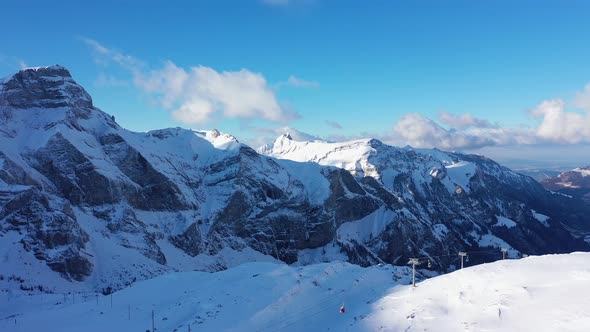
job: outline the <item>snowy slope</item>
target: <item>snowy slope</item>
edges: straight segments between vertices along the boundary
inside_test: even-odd
[[[1,304],[0,330],[16,331],[144,331],[152,328],[151,314],[153,309],[157,331],[187,331],[189,323],[192,331],[439,331],[588,331],[590,327],[590,287],[590,253],[574,253],[565,255],[552,255],[501,261],[472,267],[419,282],[416,288],[410,286],[411,271],[405,267],[377,266],[366,268],[338,262],[298,267],[266,263],[249,263],[225,271],[213,273],[194,272],[174,273],[139,283],[113,294],[111,307],[111,297],[79,297],[75,305],[70,295],[64,304],[62,294],[41,298],[3,297]],[[343,303],[346,309],[344,315],[338,312]]]

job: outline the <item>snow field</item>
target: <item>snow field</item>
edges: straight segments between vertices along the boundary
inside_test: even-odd
[[[140,282],[113,294],[113,308],[109,296],[82,303],[39,303],[27,306],[10,306],[4,296],[2,304],[1,331],[144,331],[151,328],[151,314],[153,309],[157,331],[187,331],[189,323],[192,331],[473,331],[590,331],[590,253],[565,254],[530,257],[518,260],[506,260],[467,268],[420,282],[415,289],[409,285],[412,271],[408,268],[387,266],[363,268],[346,263],[336,262],[299,267],[273,263],[249,263],[216,273],[194,272],[178,272]],[[338,310],[343,303],[347,312],[341,315]]]

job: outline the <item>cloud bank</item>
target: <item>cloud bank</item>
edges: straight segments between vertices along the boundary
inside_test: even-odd
[[[455,115],[448,113],[439,114],[439,120],[442,124],[421,114],[413,113],[404,114],[392,127],[391,131],[379,133],[373,132],[363,132],[351,135],[333,135],[325,138],[329,141],[345,141],[363,138],[377,138],[386,143],[398,146],[404,146],[409,145],[416,148],[437,148],[445,150],[477,150],[490,147],[525,146],[542,146],[577,145],[582,146],[590,144],[590,111],[575,112],[566,110],[566,103],[560,99],[543,101],[529,112],[530,116],[537,121],[537,125],[529,128],[509,128],[493,125],[488,121],[476,118],[469,114]],[[578,105],[585,105],[579,101],[587,96],[580,97],[581,93],[576,96]],[[586,87],[584,91],[590,90]]]
[[[551,142],[565,144],[590,143],[590,111],[579,113],[566,111],[564,100],[548,100],[543,102],[530,112],[533,117],[542,119],[540,125],[537,127],[535,132],[538,138]],[[588,101],[578,95],[574,103],[578,102],[580,106],[585,106],[584,103]]]
[[[475,148],[481,147],[493,144],[489,137],[473,135],[466,131],[450,129],[450,130],[444,128],[432,120],[426,117],[416,113],[411,113],[403,116],[393,127],[393,131],[398,135],[398,139],[414,147],[438,147],[444,149],[452,149]]]
[[[453,127],[449,129],[443,127],[434,121],[419,114],[405,114],[393,127],[393,131],[398,142],[406,142],[414,147],[427,148],[435,147],[445,149],[476,149],[488,146],[501,146],[515,144],[527,145],[552,143],[557,144],[571,144],[590,143],[590,111],[576,112],[566,110],[564,101],[560,99],[543,101],[528,113],[538,121],[538,125],[530,129],[514,128],[502,128],[467,114],[459,116],[443,112],[438,118],[444,123]],[[585,91],[577,95],[573,102],[578,108],[584,108],[590,104],[590,88],[586,86]]]

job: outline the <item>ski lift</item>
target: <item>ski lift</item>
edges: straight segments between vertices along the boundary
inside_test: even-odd
[[[345,307],[343,304],[340,308],[340,313],[343,314],[345,313]]]
[[[466,255],[466,262],[469,262],[469,257],[470,256]]]

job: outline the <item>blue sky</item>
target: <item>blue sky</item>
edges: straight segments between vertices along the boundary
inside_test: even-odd
[[[92,95],[96,106],[116,116],[118,122],[129,130],[142,131],[166,127],[215,128],[227,132],[256,147],[286,130],[298,131],[333,140],[374,136],[392,144],[484,153],[500,160],[524,159],[571,165],[590,164],[590,65],[590,1],[384,1],[259,0],[223,1],[103,1],[91,4],[80,1],[9,1],[3,4],[4,33],[0,37],[0,76],[10,75],[23,66],[63,64]]]

